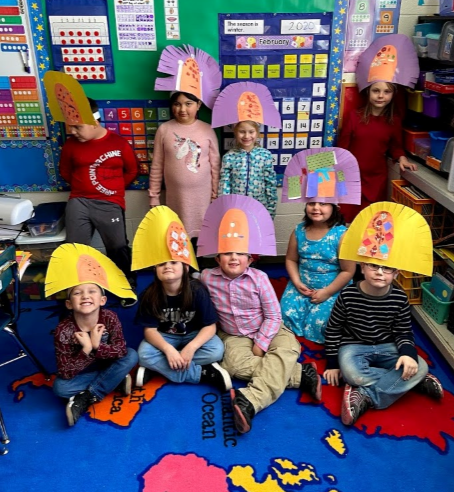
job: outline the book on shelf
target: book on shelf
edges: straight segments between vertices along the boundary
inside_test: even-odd
[[[429,291],[439,300],[444,302],[448,302],[452,300],[454,293],[454,284],[441,274],[437,272],[432,278],[429,287]]]
[[[21,280],[27,268],[30,264],[30,260],[31,254],[30,252],[16,250],[16,261],[18,266],[19,278]]]

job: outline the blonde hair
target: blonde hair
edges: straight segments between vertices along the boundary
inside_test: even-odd
[[[236,150],[240,150],[241,148],[237,140],[237,136],[236,132],[239,125],[243,123],[249,124],[249,125],[253,126],[257,133],[257,139],[254,146],[256,147],[260,146],[259,142],[260,128],[260,124],[257,122],[251,120],[247,120],[245,121],[241,121],[235,124],[233,128],[234,136],[234,143],[233,148]]]

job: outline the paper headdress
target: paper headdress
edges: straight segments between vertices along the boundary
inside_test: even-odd
[[[137,230],[133,241],[132,256],[132,269],[133,271],[153,266],[170,261],[179,261],[191,266],[197,270],[199,269],[190,238],[186,232],[181,221],[176,213],[166,206],[157,206],[150,210],[146,215],[140,224]]]
[[[359,91],[361,91],[376,82],[385,82],[394,83],[414,88],[419,75],[419,64],[417,54],[413,45],[409,38],[402,34],[393,34],[379,37],[360,55],[356,71],[356,79]]]
[[[48,268],[45,281],[45,293],[46,297],[66,289],[82,284],[93,283],[121,298],[138,299],[123,272],[116,266],[114,262],[95,249],[86,245],[72,243],[68,243],[60,246],[54,251],[51,257]]]
[[[76,125],[83,124],[96,125],[96,121],[91,109],[89,102],[79,82],[71,76],[61,72],[53,71],[49,71],[45,73],[43,80],[48,99],[49,107],[52,117],[55,121],[64,122],[68,125]]]
[[[206,212],[198,240],[198,256],[211,255],[230,252],[269,255],[276,256],[276,244],[274,226],[272,219],[265,207],[259,202],[250,197],[239,195],[223,195],[212,202]]]
[[[219,92],[222,81],[222,75],[218,63],[209,55],[205,52],[186,44],[182,49],[174,46],[167,46],[163,51],[160,58],[157,70],[164,73],[172,75],[171,77],[160,78],[156,78],[154,90],[158,91],[179,91],[189,93],[195,96],[211,109]]]
[[[303,203],[312,201],[330,203],[361,204],[361,187],[359,167],[356,159],[349,151],[336,147],[324,147],[326,148],[304,150],[294,155],[287,165],[284,176],[282,195],[282,202],[285,203],[294,201]]]
[[[212,117],[212,127],[214,128],[244,121],[253,121],[270,126],[281,128],[282,124],[280,114],[275,106],[270,92],[266,86],[262,84],[251,82],[241,82],[228,85],[219,95],[216,100],[214,105]]]
[[[433,272],[433,245],[430,229],[425,219],[416,211],[400,204],[388,202],[379,202],[373,204],[361,211],[351,224],[343,239],[339,254],[340,259],[377,264],[430,276]]]

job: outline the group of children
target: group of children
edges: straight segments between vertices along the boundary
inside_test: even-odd
[[[379,78],[363,87],[367,97],[366,105],[346,117],[338,145],[349,150],[358,161],[361,178],[361,197],[349,204],[340,185],[331,195],[309,193],[304,186],[305,217],[291,235],[285,261],[290,280],[280,304],[266,274],[250,266],[253,254],[268,254],[270,245],[262,245],[263,229],[272,229],[277,203],[276,179],[270,151],[259,147],[260,124],[280,126],[271,96],[266,87],[252,83],[231,84],[218,95],[219,76],[213,72],[212,58],[170,47],[166,58],[197,60],[206,78],[185,83],[185,72],[156,82],[169,90],[168,80],[173,79],[170,103],[173,119],[160,125],[156,134],[150,177],[150,211],[142,223],[133,245],[132,266],[137,256],[140,265],[154,268],[155,280],[140,297],[136,322],[145,329],[138,353],[125,347],[116,315],[103,308],[106,301],[104,289],[112,290],[98,278],[69,285],[67,305],[73,312],[56,330],[58,373],[54,386],[57,395],[68,398],[67,419],[72,426],[91,404],[118,387],[127,394],[131,389],[130,369],[140,360],[135,384],[142,386],[157,372],[174,382],[207,383],[230,392],[238,432],[249,432],[254,416],[277,399],[286,388],[298,388],[321,400],[321,380],[314,363],[299,364],[300,345],[295,335],[326,345],[327,367],[323,377],[332,385],[346,384],[342,405],[342,422],[351,426],[367,408],[385,408],[413,387],[439,400],[444,394],[438,379],[428,373],[427,364],[417,356],[411,326],[408,299],[392,282],[400,267],[389,251],[400,247],[395,235],[393,245],[388,242],[389,229],[371,238],[376,249],[360,256],[340,254],[347,235],[356,228],[347,229],[341,211],[347,212],[349,224],[364,207],[358,219],[367,231],[365,220],[373,220],[377,232],[386,222],[396,235],[397,212],[378,222],[367,206],[384,198],[387,178],[386,153],[399,161],[401,170],[416,168],[407,161],[401,142],[401,124],[392,107],[397,85]],[[135,288],[124,224],[124,192],[137,171],[127,145],[117,142],[107,145],[114,137],[97,122],[97,108],[90,108],[95,120],[88,125],[66,121],[73,136],[62,149],[61,174],[72,185],[67,211],[71,242],[89,244],[94,227],[100,231],[112,261],[107,270],[119,267]],[[236,145],[221,160],[216,136],[211,126],[196,117],[203,102],[213,110],[213,127],[232,124]],[[190,268],[196,265],[191,239],[201,255],[214,254],[219,267],[203,270],[199,281],[191,277]],[[351,284],[357,262],[361,263],[364,280]],[[232,389],[232,377],[247,381],[246,388]],[[166,207],[159,206],[162,180],[166,186]],[[234,202],[238,194],[247,197],[252,202]],[[133,305],[136,297],[132,292],[125,305]],[[311,154],[327,149],[315,149],[304,156],[308,163]],[[386,204],[373,214],[386,214]],[[217,244],[207,253],[206,243]],[[314,171],[308,165],[304,177]],[[256,200],[267,213],[257,209]],[[225,195],[233,199],[218,202]],[[147,247],[135,247],[136,240]],[[170,217],[170,209],[178,215]],[[358,241],[363,237],[356,231]]]

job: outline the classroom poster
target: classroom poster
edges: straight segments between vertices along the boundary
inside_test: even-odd
[[[118,45],[118,50],[147,51],[154,51],[157,49],[156,38],[155,17],[154,0],[114,0],[115,8],[116,26]]]

